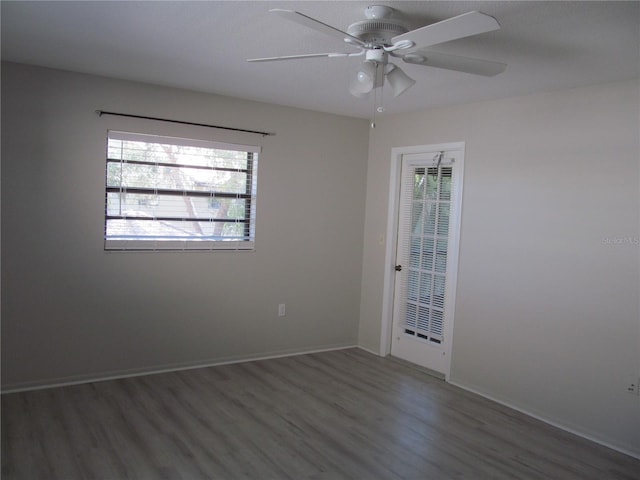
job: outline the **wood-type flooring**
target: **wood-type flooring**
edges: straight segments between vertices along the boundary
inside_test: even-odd
[[[640,479],[640,461],[566,432],[430,376],[421,369],[392,358],[381,358],[357,348],[188,370],[2,395],[2,480],[149,479],[193,480],[206,479],[384,480],[511,479],[598,479]]]

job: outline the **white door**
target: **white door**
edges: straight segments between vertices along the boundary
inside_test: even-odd
[[[452,341],[458,249],[458,238],[462,184],[463,150],[442,150],[402,155],[397,237],[391,354],[448,376],[449,372]]]

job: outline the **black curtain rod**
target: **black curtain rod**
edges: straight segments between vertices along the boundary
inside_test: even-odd
[[[96,110],[96,112],[99,116],[106,115],[118,116],[125,117],[149,120],[168,122],[188,125],[205,127],[240,132],[257,134],[265,136],[271,136],[275,135],[274,133],[259,131],[236,128],[191,122],[169,119],[154,117],[105,111],[101,110]]]

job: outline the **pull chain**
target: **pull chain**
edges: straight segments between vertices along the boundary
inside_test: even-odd
[[[375,62],[375,69],[374,84],[373,93],[374,97],[373,106],[371,126],[372,129],[376,128],[376,122],[375,124],[377,105],[377,88],[376,84],[378,76],[378,72],[379,64]]]
[[[370,125],[372,129],[376,129],[376,125],[375,121],[376,117],[377,95],[377,90],[375,87],[373,91],[374,95],[373,110],[372,109],[371,123]]]
[[[379,90],[380,88],[380,97],[378,100],[378,87],[374,84],[374,90],[373,88],[374,97],[372,117],[371,124],[371,129],[376,128],[376,124],[375,122],[376,116],[376,112],[380,113],[384,112],[383,101],[383,92],[384,78],[381,79]],[[376,65],[375,82],[377,83],[379,76],[379,69],[381,65],[377,62]],[[379,99],[379,104],[377,103]]]

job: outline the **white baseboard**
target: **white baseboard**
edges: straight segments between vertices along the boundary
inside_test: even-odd
[[[2,394],[5,394],[82,384],[164,373],[239,363],[301,355],[353,348],[357,348],[356,344],[336,344],[310,349],[277,351],[255,355],[229,357],[213,360],[157,366],[147,368],[131,369],[107,372],[96,374],[86,374],[50,379],[39,381],[9,384],[2,387]]]
[[[367,348],[360,345],[355,346],[360,349],[376,356],[382,356],[379,351],[375,351]]]
[[[517,406],[472,387],[451,379],[447,382],[455,386],[512,409],[543,422],[547,424],[603,446],[635,458],[640,459],[640,452],[635,452],[613,444],[590,435],[553,420],[527,410]]]

